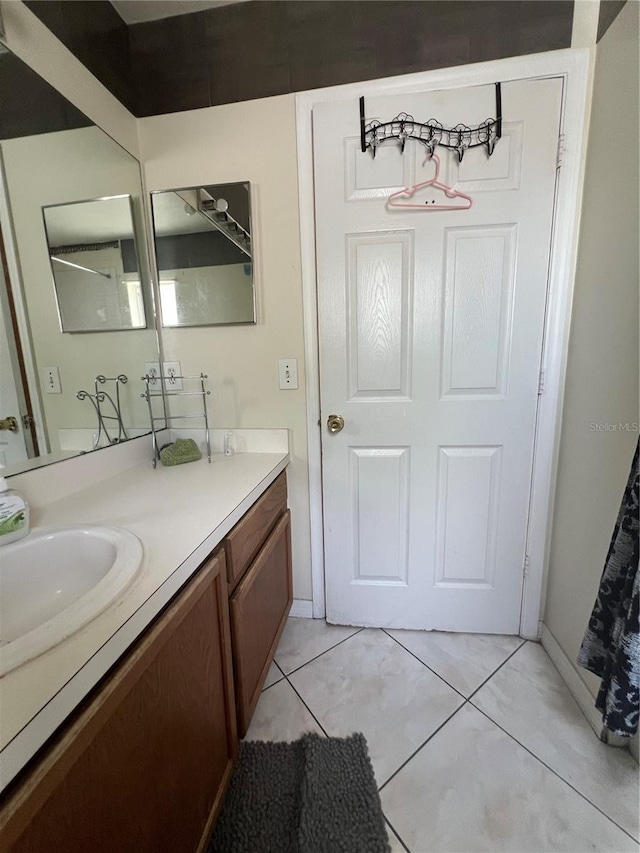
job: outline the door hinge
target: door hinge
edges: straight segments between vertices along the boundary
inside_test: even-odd
[[[539,373],[538,392],[537,390],[538,395],[543,394],[545,385],[545,369],[540,369]]]
[[[563,164],[566,149],[565,144],[566,139],[565,135],[561,133],[558,138],[556,166],[556,170],[559,170]]]
[[[529,555],[525,555],[524,559],[523,568],[523,577],[526,578],[528,577],[530,562],[530,560]]]

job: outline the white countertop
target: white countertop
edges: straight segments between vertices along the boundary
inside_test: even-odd
[[[17,773],[197,569],[224,536],[287,465],[290,457],[286,452],[250,453],[228,457],[215,453],[210,464],[204,459],[181,466],[153,469],[147,461],[32,511],[32,528],[87,524],[125,528],[138,536],[144,547],[143,563],[134,582],[112,606],[58,646],[0,678],[0,791]]]

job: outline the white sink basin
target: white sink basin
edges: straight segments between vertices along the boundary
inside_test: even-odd
[[[119,528],[75,527],[37,531],[17,542],[0,547],[0,676],[53,647],[85,625],[108,607],[132,581],[141,566],[143,551],[141,543],[132,533]]]

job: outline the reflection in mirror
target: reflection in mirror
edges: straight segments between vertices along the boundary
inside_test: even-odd
[[[135,236],[142,233],[142,192],[139,163],[26,65],[0,45],[0,228],[0,421],[16,428],[0,429],[0,461],[13,473],[149,432],[148,413],[140,396],[145,365],[158,365],[158,350],[146,254],[134,249]],[[112,397],[120,417],[108,402]],[[47,218],[48,241],[42,210]],[[55,289],[51,268],[56,269]],[[111,280],[94,272],[115,276]]]
[[[158,267],[162,325],[173,327],[255,323],[254,268],[249,181],[152,193],[152,202],[156,258]]]
[[[142,328],[146,326],[143,297],[136,249],[131,195],[45,207],[43,211],[61,328],[63,332],[107,331]]]

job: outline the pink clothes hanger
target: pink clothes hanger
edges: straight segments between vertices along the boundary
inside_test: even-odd
[[[440,157],[434,152],[431,156],[427,155],[423,164],[430,160],[435,162],[435,175],[430,179],[416,184],[411,187],[400,190],[391,194],[387,201],[387,206],[392,207],[427,211],[436,210],[461,210],[470,209],[473,205],[472,197],[443,183],[438,180],[440,168]],[[439,204],[426,201],[421,204],[411,200],[417,191],[427,187],[433,187],[443,192],[448,199],[460,199],[462,203],[445,203]]]

